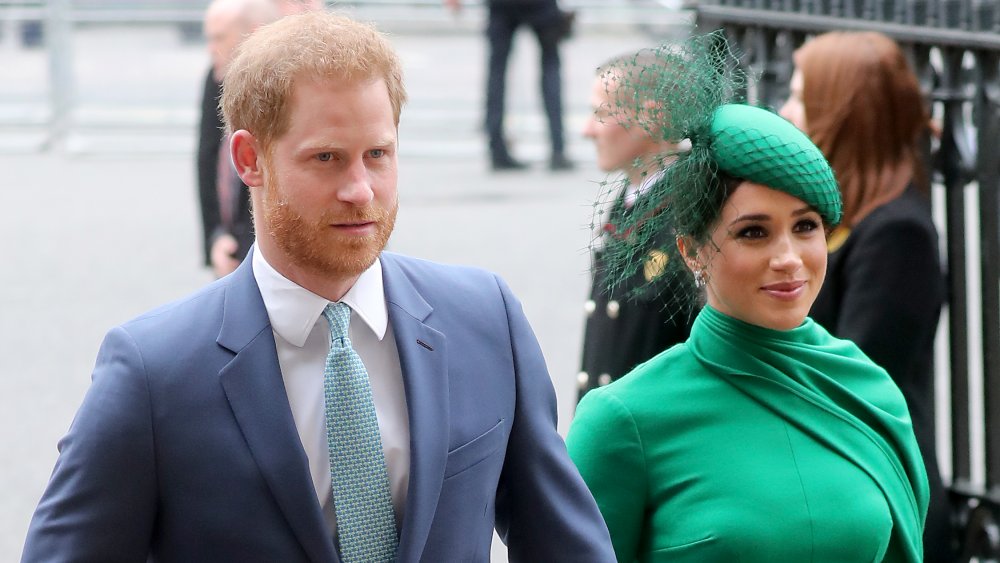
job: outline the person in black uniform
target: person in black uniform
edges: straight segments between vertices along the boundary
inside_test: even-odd
[[[562,115],[561,70],[559,43],[566,33],[566,15],[558,6],[556,0],[488,0],[488,20],[486,32],[489,45],[489,60],[486,99],[485,125],[488,136],[492,170],[513,170],[527,168],[526,164],[514,158],[510,153],[504,132],[505,94],[507,68],[514,34],[518,27],[525,25],[531,28],[538,40],[541,59],[541,89],[549,130],[551,150],[549,168],[555,171],[573,169],[573,164],[565,155]],[[461,0],[445,0],[449,7],[457,11],[461,5]]]
[[[795,52],[795,70],[791,82],[791,95],[780,113],[812,137],[828,158],[839,181],[844,203],[843,223],[829,235],[829,256],[826,280],[809,315],[836,337],[852,340],[870,358],[888,372],[904,394],[927,472],[931,495],[924,536],[925,563],[949,563],[956,560],[948,500],[936,457],[933,350],[934,338],[947,291],[938,253],[938,237],[926,192],[928,184],[919,144],[930,123],[928,107],[917,79],[900,47],[888,36],[871,32],[831,32],[815,37]]]
[[[203,262],[205,266],[211,266],[211,250],[213,234],[219,223],[219,205],[217,193],[219,150],[223,137],[223,127],[218,112],[218,100],[221,93],[221,84],[215,77],[211,67],[205,77],[201,102],[201,111],[196,164],[199,202],[200,206],[202,230]]]
[[[630,111],[657,111],[658,101],[642,98],[656,90],[643,84],[644,78],[636,74],[640,68],[655,68],[655,64],[670,64],[668,55],[663,50],[644,50],[636,54],[619,56],[599,67],[591,91],[592,114],[584,126],[583,135],[593,141],[597,154],[597,164],[605,172],[619,172],[625,176],[621,187],[597,221],[592,262],[593,281],[589,299],[585,304],[586,315],[581,372],[578,376],[578,399],[591,389],[608,384],[624,375],[637,365],[687,338],[692,318],[678,308],[668,288],[655,288],[654,280],[662,270],[667,254],[649,249],[645,267],[611,290],[602,256],[604,248],[618,237],[628,236],[616,227],[616,220],[626,215],[649,187],[659,180],[664,163],[656,157],[679,149],[677,142],[663,139],[660,133],[629,125],[636,120]],[[648,246],[652,249],[662,245],[664,240],[655,240]],[[673,237],[673,233],[663,232],[662,237]],[[640,288],[654,288],[639,294]]]

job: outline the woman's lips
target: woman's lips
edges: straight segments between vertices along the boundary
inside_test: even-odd
[[[765,285],[761,289],[769,295],[777,299],[784,300],[796,300],[804,291],[805,285],[805,281],[801,280],[786,282],[779,282]]]

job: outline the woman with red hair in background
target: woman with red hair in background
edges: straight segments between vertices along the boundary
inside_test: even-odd
[[[938,468],[935,441],[933,343],[945,292],[938,251],[938,238],[927,197],[928,181],[918,146],[929,126],[927,105],[917,79],[900,47],[891,39],[876,32],[829,32],[810,40],[795,52],[790,96],[780,113],[809,135],[830,162],[841,188],[844,220],[828,239],[829,260],[826,280],[809,315],[836,336],[854,341],[867,356],[887,370],[905,395],[931,486],[931,499],[924,537],[925,562],[954,560],[947,499]]]

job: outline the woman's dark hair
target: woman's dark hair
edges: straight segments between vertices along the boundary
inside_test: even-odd
[[[722,171],[712,172],[708,181],[709,187],[707,194],[707,207],[712,212],[698,217],[692,217],[691,223],[687,225],[679,225],[678,230],[682,235],[689,236],[699,246],[707,242],[710,236],[710,232],[721,215],[722,209],[728,199],[737,188],[746,180],[732,176]]]

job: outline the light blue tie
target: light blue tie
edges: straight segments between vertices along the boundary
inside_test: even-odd
[[[326,422],[334,504],[341,555],[343,563],[370,563],[394,561],[397,544],[395,518],[389,482],[367,370],[350,342],[348,334],[351,310],[345,303],[330,303],[323,312],[330,326],[331,346],[326,362],[324,381]]]

